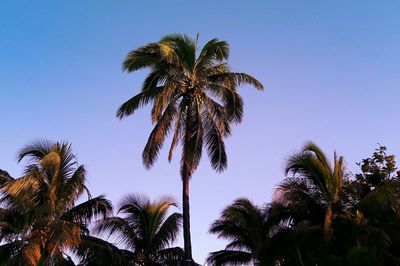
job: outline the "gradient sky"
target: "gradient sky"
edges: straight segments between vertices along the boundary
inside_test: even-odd
[[[205,156],[191,183],[191,215],[194,258],[202,264],[208,252],[223,248],[226,243],[207,233],[210,223],[219,216],[222,209],[238,197],[246,196],[258,204],[268,202],[276,185],[283,177],[284,162],[288,155],[300,149],[307,139],[316,142],[330,157],[334,151],[345,156],[349,171],[357,172],[356,162],[370,155],[379,142],[389,147],[389,152],[400,154],[399,136],[400,39],[400,1],[395,0],[275,1],[126,1],[74,0],[65,1],[1,0],[0,5],[0,168],[8,171],[14,176],[21,176],[23,164],[16,163],[16,152],[26,144],[38,138],[69,141],[78,155],[79,162],[87,166],[89,187],[94,195],[105,193],[115,204],[127,192],[140,192],[154,198],[164,195],[171,195],[180,202],[179,152],[170,165],[167,160],[167,152],[163,150],[154,168],[147,172],[142,165],[141,153],[151,129],[149,108],[142,109],[133,116],[120,121],[115,118],[116,109],[123,102],[138,92],[146,71],[129,74],[121,72],[121,63],[128,51],[150,42],[158,41],[164,35],[175,32],[188,34],[194,38],[199,31],[201,45],[213,37],[229,41],[231,48],[230,64],[233,70],[247,72],[260,80],[267,89],[262,93],[246,86],[240,89],[245,101],[245,118],[242,124],[234,128],[233,136],[227,140],[229,164],[228,170],[220,175],[212,171]]]

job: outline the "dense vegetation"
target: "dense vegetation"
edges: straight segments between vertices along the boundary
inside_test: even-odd
[[[334,161],[331,165],[324,153],[314,143],[307,143],[300,152],[292,155],[286,162],[286,177],[279,185],[271,202],[262,207],[256,206],[247,199],[239,199],[225,209],[221,217],[212,225],[210,232],[230,241],[225,250],[210,253],[207,261],[212,265],[373,265],[400,265],[400,174],[395,165],[395,156],[386,154],[386,148],[381,146],[371,156],[360,163],[360,172],[354,175],[346,171],[343,157],[334,156]]]
[[[210,233],[229,241],[225,250],[211,252],[207,259],[208,265],[400,265],[400,173],[397,169],[394,155],[387,155],[385,146],[378,147],[371,156],[359,162],[360,170],[356,175],[345,170],[343,157],[335,157],[332,165],[323,152],[313,143],[307,143],[300,152],[292,155],[286,162],[286,178],[278,185],[272,201],[262,206],[255,205],[247,198],[238,199],[224,209],[220,217],[211,224]],[[112,216],[112,205],[104,196],[92,197],[85,185],[85,168],[78,164],[69,143],[40,141],[27,146],[19,152],[19,159],[28,159],[23,177],[14,179],[5,171],[0,171],[1,197],[0,220],[0,265],[178,265],[184,258],[183,248],[171,246],[177,237],[182,225],[182,215],[178,213],[168,214],[168,210],[177,203],[167,197],[153,202],[145,196],[137,194],[125,195],[119,205],[118,216]],[[76,201],[86,191],[88,200],[76,205]],[[94,221],[92,231],[88,230],[90,221]]]

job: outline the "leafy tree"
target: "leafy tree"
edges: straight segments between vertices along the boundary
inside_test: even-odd
[[[99,221],[94,230],[98,233],[106,233],[118,242],[116,243],[126,248],[122,250],[102,240],[91,237],[80,250],[78,254],[82,259],[82,265],[111,265],[138,265],[149,266],[174,265],[183,258],[183,250],[178,247],[169,247],[177,237],[181,226],[182,215],[178,213],[167,215],[168,209],[172,206],[176,206],[174,201],[169,198],[164,198],[155,202],[151,202],[146,196],[132,194],[126,196],[122,201],[118,212],[122,214],[122,217],[109,217]]]
[[[131,98],[120,106],[117,112],[117,117],[121,118],[133,114],[140,106],[152,103],[151,118],[155,125],[150,135],[142,155],[145,167],[150,168],[155,162],[166,137],[171,131],[173,135],[168,158],[171,160],[174,149],[180,141],[182,145],[181,166],[181,175],[183,186],[183,225],[185,258],[186,262],[193,262],[190,235],[189,195],[189,180],[198,165],[201,158],[203,147],[205,147],[211,162],[211,166],[217,171],[223,171],[227,166],[227,157],[225,149],[224,138],[231,134],[231,125],[242,122],[243,112],[243,101],[237,91],[237,87],[242,84],[249,84],[260,90],[264,89],[262,84],[250,75],[243,73],[232,72],[227,63],[229,55],[229,46],[227,42],[214,39],[205,44],[201,51],[197,54],[197,42],[186,35],[172,34],[163,38],[158,42],[145,45],[129,52],[123,64],[123,69],[129,72],[133,72],[143,68],[150,68],[150,72],[144,81],[141,92]]]
[[[86,173],[84,166],[77,163],[76,158],[71,149],[71,145],[65,142],[36,141],[21,150],[18,156],[19,161],[27,158],[29,162],[25,169],[24,176],[14,179],[7,172],[0,171],[1,197],[0,220],[0,241],[5,242],[0,248],[0,263],[8,265],[73,265],[71,258],[65,254],[80,245],[83,236],[88,234],[87,224],[94,218],[104,217],[111,212],[112,207],[109,201],[102,196],[92,198],[85,185]],[[90,199],[79,204],[75,204],[77,200],[86,191]]]
[[[346,189],[347,194],[353,219],[357,222],[358,228],[352,229],[353,240],[350,254],[358,261],[358,265],[366,265],[364,261],[375,262],[384,265],[400,265],[400,223],[400,173],[397,169],[394,155],[388,155],[385,146],[379,146],[374,152],[371,157],[364,159],[358,164],[361,171],[355,175],[355,179],[350,182]]]

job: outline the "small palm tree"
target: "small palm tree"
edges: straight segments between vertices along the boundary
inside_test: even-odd
[[[275,195],[275,204],[280,203],[281,212],[275,212],[276,215],[281,215],[281,219],[289,221],[295,224],[301,221],[308,220],[315,224],[322,224],[324,233],[324,238],[326,243],[331,242],[333,235],[332,226],[332,222],[336,215],[344,210],[342,199],[344,179],[345,173],[343,165],[343,157],[337,158],[335,153],[333,168],[327,158],[318,146],[309,141],[299,153],[296,153],[289,158],[286,165],[286,174],[292,173],[293,175],[287,178],[279,185]],[[276,219],[273,215],[270,219]]]
[[[122,217],[109,217],[99,221],[95,227],[94,231],[98,233],[106,233],[118,242],[117,244],[127,248],[124,250],[119,250],[113,251],[114,255],[119,253],[119,258],[125,257],[125,264],[117,264],[115,260],[112,265],[138,265],[149,266],[174,265],[183,258],[183,250],[178,247],[170,247],[176,238],[180,230],[182,220],[182,216],[178,213],[174,213],[168,216],[167,213],[171,206],[176,206],[175,202],[169,198],[163,198],[155,202],[150,201],[148,198],[142,195],[131,194],[126,196],[121,203],[118,213],[122,214]],[[101,253],[97,252],[88,245],[86,251],[81,253],[84,261],[90,261],[90,256],[94,258],[98,257],[100,261],[104,261],[104,248],[98,249]],[[105,246],[98,242],[98,246]]]
[[[132,114],[141,106],[152,103],[151,118],[155,126],[150,135],[142,155],[145,167],[150,168],[155,162],[166,137],[171,131],[173,135],[168,157],[170,161],[175,147],[181,141],[182,145],[181,168],[181,176],[183,184],[183,222],[185,261],[192,262],[192,253],[190,235],[189,197],[189,180],[199,163],[204,146],[206,148],[213,168],[218,171],[223,171],[227,166],[227,157],[225,149],[224,138],[231,134],[231,125],[242,122],[243,112],[243,101],[237,91],[237,87],[242,84],[249,84],[260,90],[264,89],[262,84],[250,75],[243,73],[232,72],[227,63],[229,55],[229,46],[227,42],[214,39],[205,44],[199,54],[197,42],[186,35],[174,34],[162,38],[159,42],[146,45],[129,52],[123,64],[123,69],[129,72],[133,72],[143,68],[150,68],[150,72],[144,82],[141,92],[122,104],[117,111],[117,117],[122,118]]]
[[[66,254],[81,244],[82,236],[88,233],[87,225],[93,218],[104,217],[113,210],[109,201],[102,196],[92,198],[85,185],[85,169],[83,165],[78,165],[76,158],[71,149],[71,145],[65,142],[37,141],[21,150],[18,156],[19,161],[25,158],[29,158],[29,163],[26,167],[24,176],[16,180],[4,172],[0,172],[1,196],[0,223],[0,240],[7,243],[0,247],[0,253],[6,256],[1,256],[1,263],[24,265],[71,265],[73,261]],[[76,201],[84,192],[88,193],[89,199],[77,205]]]
[[[245,198],[240,198],[223,210],[222,216],[211,225],[210,233],[217,234],[219,238],[224,238],[231,241],[226,247],[226,249],[210,253],[207,259],[207,263],[211,265],[273,265],[273,260],[272,255],[269,251],[271,241],[269,234],[270,227],[268,223],[267,214],[267,209],[261,209]]]

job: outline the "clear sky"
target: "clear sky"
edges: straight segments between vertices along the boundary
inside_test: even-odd
[[[167,163],[167,154],[165,149],[153,169],[146,171],[141,163],[141,153],[151,129],[149,107],[120,122],[115,117],[117,106],[138,92],[146,71],[130,74],[121,72],[121,63],[128,51],[174,32],[190,34],[194,38],[199,31],[201,45],[215,36],[231,44],[231,65],[234,70],[250,73],[264,84],[266,91],[261,93],[247,87],[240,88],[245,101],[245,118],[242,124],[234,128],[233,136],[227,141],[229,161],[228,170],[220,175],[212,171],[205,156],[191,183],[191,215],[194,258],[202,264],[208,252],[223,248],[226,243],[207,233],[210,223],[217,218],[224,207],[238,197],[247,196],[259,205],[270,200],[274,187],[283,177],[284,159],[310,139],[315,142],[330,156],[334,150],[345,156],[350,171],[358,170],[355,163],[371,154],[377,143],[387,145],[391,153],[400,154],[399,136],[400,128],[399,90],[400,80],[400,0],[369,0],[301,1],[295,0],[231,1],[129,1],[75,0],[63,1],[25,0],[1,0],[0,5],[0,167],[14,176],[22,175],[22,166],[16,163],[17,150],[37,138],[69,141],[78,155],[79,162],[87,166],[89,187],[94,195],[105,193],[115,204],[127,192],[140,192],[155,198],[164,195],[171,195],[180,202],[179,152],[171,164]]]

